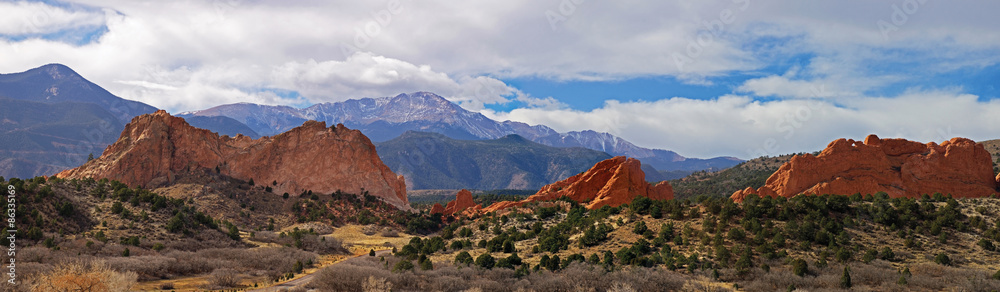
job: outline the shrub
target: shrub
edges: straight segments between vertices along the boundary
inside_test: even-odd
[[[431,270],[433,269],[433,265],[432,261],[426,258],[423,258],[422,260],[418,262],[421,270],[428,271],[426,270]]]
[[[946,253],[940,253],[935,256],[934,262],[938,264],[945,265],[950,265],[952,264],[951,260]]]
[[[808,271],[808,265],[805,260],[801,259],[796,259],[792,261],[792,270],[794,274],[801,277],[805,275]]]
[[[728,238],[731,240],[736,241],[740,241],[744,239],[745,237],[745,233],[741,227],[734,227],[736,228],[731,228],[728,233]]]
[[[134,272],[117,272],[103,263],[93,263],[88,266],[77,263],[64,263],[58,265],[49,272],[39,275],[35,280],[32,291],[129,291],[135,285],[138,275]]]
[[[648,228],[644,221],[640,221],[635,224],[635,225],[633,229],[633,233],[641,235],[645,233],[648,229]]]
[[[362,284],[362,292],[387,292],[392,291],[393,284],[384,278],[378,278],[374,276],[369,276]]]
[[[375,249],[371,249],[368,255],[372,257],[374,257],[376,254],[374,250]]]
[[[836,260],[842,263],[845,263],[851,259],[852,255],[851,251],[848,248],[844,247],[838,250],[835,255]]]
[[[866,264],[871,262],[872,261],[878,256],[878,252],[874,249],[869,249],[863,256],[862,258],[862,262],[866,263]]]
[[[888,247],[884,247],[880,253],[879,256],[882,260],[891,261],[895,260],[895,254],[892,250],[892,249]]]
[[[236,270],[229,268],[221,268],[213,271],[209,277],[209,281],[212,285],[225,288],[236,287],[239,283],[239,274]]]
[[[545,265],[545,268],[553,272],[559,270],[561,262],[561,260],[557,254],[549,259]]]
[[[490,255],[489,253],[485,253],[476,258],[475,263],[478,266],[487,269],[491,269],[495,266],[496,262],[495,258]]]
[[[400,272],[412,270],[414,267],[413,263],[408,260],[404,259],[400,261],[395,265],[394,266],[392,270],[394,272]]]
[[[977,244],[982,248],[985,250],[990,251],[994,251],[995,247],[992,241],[988,239],[984,238],[983,238],[979,240]]]

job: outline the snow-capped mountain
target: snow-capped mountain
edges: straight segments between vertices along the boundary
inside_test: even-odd
[[[742,161],[731,157],[721,157],[709,159],[686,158],[672,151],[639,147],[621,138],[608,133],[585,131],[559,133],[543,124],[533,126],[519,122],[509,121],[497,122],[479,113],[468,111],[440,96],[425,91],[388,97],[355,99],[334,103],[320,103],[301,110],[285,106],[271,106],[242,103],[219,106],[204,110],[185,113],[194,116],[226,116],[243,123],[261,135],[274,135],[300,125],[307,120],[324,121],[331,125],[341,123],[351,128],[359,129],[373,141],[380,142],[392,139],[408,131],[416,131],[440,133],[454,139],[497,139],[513,133],[535,142],[555,147],[580,147],[602,151],[612,155],[622,155],[638,158],[657,169],[670,171],[679,170],[691,171],[727,168]]]

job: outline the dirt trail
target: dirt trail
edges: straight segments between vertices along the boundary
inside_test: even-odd
[[[346,259],[328,266],[296,279],[295,279],[269,287],[247,291],[254,292],[274,292],[286,290],[290,290],[297,287],[302,287],[311,282],[314,277],[320,272],[331,267],[344,263]],[[392,251],[387,250],[376,251],[376,256],[386,255]],[[354,257],[368,256],[368,253],[355,255]]]

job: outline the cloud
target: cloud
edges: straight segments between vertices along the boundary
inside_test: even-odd
[[[836,137],[860,137],[872,131],[892,137],[896,133],[924,141],[936,140],[939,132],[988,138],[998,109],[993,101],[980,101],[962,91],[963,81],[899,93],[897,89],[970,69],[981,70],[1000,63],[1000,18],[992,17],[1000,2],[927,2],[905,12],[905,22],[895,11],[905,2],[833,1],[803,5],[790,1],[609,1],[519,0],[488,2],[417,1],[166,1],[76,0],[67,5],[25,1],[0,2],[0,56],[17,56],[0,59],[0,72],[17,72],[54,62],[66,64],[113,93],[177,112],[236,102],[293,105],[432,90],[467,108],[499,118],[546,124],[563,131],[589,129],[611,132],[644,146],[671,149],[693,156],[733,155],[748,158],[748,149],[776,149],[773,154],[815,150]],[[604,82],[662,76],[729,92],[707,100],[680,97],[642,102],[609,102],[589,112],[572,109],[572,96],[534,96],[505,81],[515,78]],[[493,104],[516,104],[523,107],[500,113],[485,109]],[[885,33],[878,23],[891,22],[895,29]],[[92,38],[85,35],[102,26],[107,30]],[[44,37],[40,34],[77,35],[73,37]]]
[[[43,35],[81,27],[96,27],[104,24],[105,18],[104,13],[99,11],[89,11],[82,9],[69,9],[38,2],[18,1],[16,2],[0,2],[0,36],[9,36]]]
[[[730,155],[746,159],[766,155],[772,156],[788,153],[818,151],[837,138],[863,139],[866,135],[874,133],[884,137],[899,137],[928,142],[940,142],[958,136],[979,140],[995,138],[995,134],[1000,128],[1000,116],[993,114],[1000,110],[1000,101],[979,101],[976,96],[947,91],[915,91],[892,97],[866,97],[837,99],[838,105],[824,99],[759,101],[747,96],[727,95],[707,100],[692,99],[679,97],[649,102],[607,102],[603,107],[589,111],[528,109],[516,109],[509,112],[486,112],[489,117],[501,120],[513,120],[534,124],[545,124],[561,132],[591,129],[610,132],[641,146],[670,149],[688,157],[712,157],[720,155]]]
[[[0,61],[0,71],[13,72],[53,61],[53,56],[94,76],[98,83],[142,77],[124,76],[151,66],[169,70],[231,67],[235,71],[268,73],[271,68],[311,62],[328,66],[348,59],[359,52],[420,66],[430,66],[456,83],[484,76],[496,79],[539,77],[552,80],[612,81],[645,76],[672,76],[691,84],[714,85],[715,79],[740,72],[752,72],[785,62],[789,57],[810,53],[816,74],[838,69],[842,76],[861,76],[854,81],[867,81],[861,90],[883,86],[899,80],[894,72],[867,67],[888,60],[938,58],[944,71],[996,63],[1000,42],[996,17],[976,17],[996,10],[995,3],[961,3],[946,5],[929,2],[911,15],[885,40],[876,23],[881,20],[893,21],[893,4],[864,1],[839,1],[806,7],[786,2],[733,1],[713,2],[660,1],[643,3],[640,10],[635,3],[590,1],[583,2],[514,0],[484,4],[399,0],[330,3],[322,1],[171,1],[143,2],[112,0],[77,0],[66,8],[35,2],[2,3],[12,9],[0,9],[11,16],[2,28],[17,30],[23,18],[51,10],[59,13],[47,30],[106,24],[108,32],[84,46],[64,46],[59,42],[13,42],[3,48],[20,47],[19,59]],[[468,99],[475,94],[463,91],[456,99],[472,108],[502,99]],[[340,83],[358,85],[359,94],[367,94],[374,84],[349,76]],[[406,80],[385,81],[393,86],[406,87]],[[843,82],[832,75],[827,84]],[[912,51],[901,58],[897,50]],[[106,9],[107,13],[94,13],[93,9]],[[853,92],[856,86],[840,86]],[[305,93],[305,98],[322,99]],[[437,84],[436,76],[426,75]]]
[[[754,95],[764,97],[803,98],[823,98],[832,97],[845,94],[828,91],[824,82],[814,82],[802,80],[793,80],[783,76],[772,75],[767,77],[747,80],[740,86],[736,90],[740,92],[752,93]]]

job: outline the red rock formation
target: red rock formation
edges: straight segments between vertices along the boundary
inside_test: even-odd
[[[451,201],[446,206],[442,207],[440,204],[436,204],[431,208],[431,213],[440,213],[446,216],[457,214],[473,214],[479,211],[482,207],[474,202],[471,192],[465,189],[463,189],[456,194],[456,199]]]
[[[200,169],[219,170],[222,174],[245,180],[252,179],[261,184],[277,181],[274,192],[298,194],[306,189],[327,194],[339,190],[347,192],[359,192],[363,189],[400,209],[410,210],[403,177],[395,175],[378,157],[374,145],[360,131],[347,129],[343,125],[327,128],[325,122],[307,121],[301,126],[275,136],[254,140],[240,134],[235,137],[220,136],[210,131],[193,127],[181,118],[174,117],[162,111],[136,117],[126,126],[119,139],[107,148],[101,156],[77,168],[64,171],[55,176],[63,178],[78,178],[89,177],[115,179],[132,186],[157,186],[172,182],[178,173]]]
[[[607,205],[614,207],[628,203],[638,196],[645,196],[655,200],[673,199],[673,190],[667,181],[661,182],[654,186],[645,181],[645,174],[641,169],[641,163],[637,159],[620,156],[599,162],[588,171],[558,182],[545,186],[535,194],[519,202],[498,202],[484,209],[483,212],[489,212],[522,205],[530,202],[555,200],[565,195],[590,209],[595,209]]]
[[[851,195],[856,193],[873,194],[882,191],[893,197],[905,197],[914,198],[939,192],[957,197],[982,197],[997,193],[998,179],[993,176],[991,157],[983,146],[964,138],[954,138],[939,145],[933,142],[925,144],[901,139],[880,139],[874,135],[870,135],[862,142],[845,139],[834,140],[817,157],[810,154],[796,156],[768,178],[765,185],[755,190],[750,188],[735,192],[731,197],[735,201],[740,202],[749,194],[790,197],[800,194],[830,194]]]
[[[432,207],[430,211],[431,214],[436,214],[434,213],[440,214],[444,214],[445,210],[443,206],[439,203],[435,203]]]

